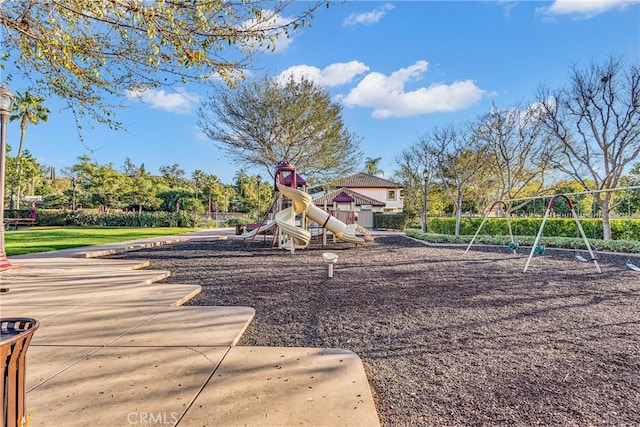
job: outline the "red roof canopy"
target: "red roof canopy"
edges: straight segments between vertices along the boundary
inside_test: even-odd
[[[351,197],[351,196],[344,192],[342,192],[335,197],[333,199],[334,202],[353,202],[355,199]]]
[[[297,186],[301,186],[307,184],[306,180],[296,173],[296,182]],[[283,183],[288,186],[292,185],[291,184],[292,177],[293,173],[290,173],[284,178]]]

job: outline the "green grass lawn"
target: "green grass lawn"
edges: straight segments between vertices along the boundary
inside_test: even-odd
[[[5,249],[8,256],[50,251],[68,248],[87,246],[156,237],[180,234],[195,231],[195,229],[187,228],[96,228],[74,227],[31,227],[5,231]]]

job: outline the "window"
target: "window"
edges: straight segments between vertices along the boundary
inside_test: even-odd
[[[387,200],[396,200],[396,191],[395,189],[393,190],[388,190],[387,193]]]

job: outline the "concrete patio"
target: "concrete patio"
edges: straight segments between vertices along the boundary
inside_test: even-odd
[[[0,317],[31,317],[41,322],[27,353],[27,406],[32,418],[28,426],[120,426],[143,425],[216,426],[376,426],[380,424],[369,384],[360,358],[351,351],[338,349],[263,347],[235,346],[256,313],[251,307],[210,306],[202,307],[181,306],[201,291],[197,284],[164,285],[156,283],[169,276],[170,272],[144,269],[146,262],[99,259],[95,256],[192,239],[235,238],[231,230],[210,230],[185,235],[14,257],[9,261],[23,267],[0,272],[0,286],[11,290],[0,295]]]

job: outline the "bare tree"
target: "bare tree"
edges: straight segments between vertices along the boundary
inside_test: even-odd
[[[244,81],[235,89],[223,86],[203,103],[199,111],[198,125],[204,134],[219,145],[233,160],[246,165],[263,166],[270,174],[279,161],[288,160],[310,181],[319,180],[327,181],[337,176],[352,173],[361,161],[359,141],[343,122],[341,106],[332,100],[328,92],[308,79],[290,79],[284,83],[266,76],[258,79]]]
[[[399,168],[395,173],[396,179],[404,184],[404,211],[412,213],[421,212],[422,231],[427,233],[427,215],[429,190],[432,173],[433,155],[422,143],[418,143],[402,151],[400,155],[396,156],[395,161]]]
[[[625,68],[622,58],[611,58],[603,64],[592,64],[589,69],[582,70],[574,66],[570,73],[570,84],[554,91],[541,87],[537,94],[540,117],[546,128],[561,144],[561,161],[556,162],[556,166],[577,181],[587,190],[604,190],[616,188],[619,184],[625,167],[640,155],[640,68],[637,64]],[[613,192],[602,192],[593,194],[601,209],[604,239],[611,239],[610,213],[613,208]]]
[[[466,193],[470,190],[473,184],[473,180],[478,173],[486,164],[486,148],[480,140],[478,140],[469,126],[451,126],[444,128],[437,128],[422,140],[425,146],[435,157],[434,170],[445,191],[453,201],[456,221],[455,228],[455,235],[459,236],[463,201]]]
[[[518,198],[539,195],[545,186],[545,173],[550,167],[552,160],[557,154],[557,144],[546,131],[535,110],[529,107],[522,107],[516,106],[500,110],[494,105],[491,111],[482,116],[474,126],[476,136],[486,147],[493,179],[495,183],[495,200],[500,200]],[[509,209],[514,211],[529,203],[524,200]]]

